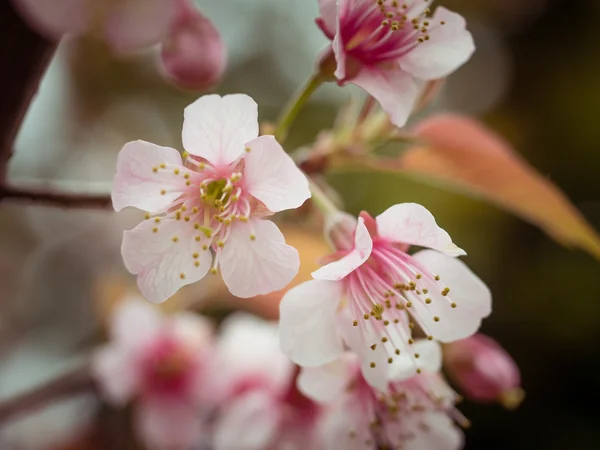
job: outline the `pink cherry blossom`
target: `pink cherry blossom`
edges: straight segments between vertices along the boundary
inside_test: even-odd
[[[400,380],[390,379],[382,389],[375,389],[363,378],[357,356],[352,353],[345,353],[338,359],[324,366],[302,369],[298,382],[299,389],[307,396],[327,406],[317,429],[326,448],[341,448],[351,450],[386,448],[401,448],[405,450],[459,450],[462,446],[462,434],[453,423],[454,418],[466,425],[466,420],[454,407],[456,395],[437,373],[441,364],[441,353],[438,343],[418,340],[417,345],[423,350],[424,366],[428,369],[419,375],[414,375],[407,379],[404,366],[411,364],[408,355],[397,360]]]
[[[332,40],[332,47],[328,57],[334,57],[337,65],[335,75],[341,84],[350,82],[363,88],[378,101],[395,125],[404,126],[418,95],[421,81],[443,78],[457,69],[469,59],[474,50],[474,44],[463,17],[443,7],[437,8],[433,14],[429,8],[430,0],[319,0],[321,15],[317,23],[326,36]]]
[[[161,53],[162,68],[165,76],[180,86],[191,89],[203,90],[216,84],[222,77],[226,67],[226,49],[218,31],[211,21],[199,12],[190,0],[176,0],[179,5],[176,15],[162,44]]]
[[[276,324],[266,322],[244,313],[237,313],[225,321],[218,344],[218,352],[212,368],[211,389],[219,406],[216,418],[213,448],[219,450],[308,449],[318,449],[313,429],[320,412],[319,406],[299,393],[295,386],[296,368],[279,350]]]
[[[113,206],[118,211],[129,205],[149,212],[148,218],[135,228],[124,233],[122,255],[127,269],[138,276],[138,286],[145,297],[154,302],[163,302],[183,286],[199,281],[210,271],[216,274],[219,267],[224,281],[231,293],[239,297],[250,297],[282,289],[292,280],[299,268],[298,251],[285,243],[284,237],[276,225],[264,217],[274,213],[299,207],[310,195],[308,181],[273,136],[258,136],[258,118],[257,105],[248,95],[236,94],[222,97],[217,95],[203,96],[185,109],[183,131],[184,161],[177,150],[141,141],[130,142],[120,151],[112,194]]]
[[[176,12],[176,3],[172,0],[124,0],[115,2],[103,0],[13,0],[14,4],[24,17],[36,30],[50,38],[59,39],[66,34],[77,35],[94,32],[103,36],[114,50],[123,53],[135,51],[159,43],[166,34]]]
[[[313,280],[295,287],[286,293],[280,305],[280,337],[282,350],[295,362],[302,366],[319,366],[337,359],[347,345],[360,356],[365,377],[373,386],[381,388],[387,382],[389,366],[401,353],[414,354],[411,329],[418,325],[429,339],[449,342],[465,338],[476,332],[483,318],[491,313],[491,295],[486,285],[455,257],[465,253],[453,243],[448,233],[439,227],[430,212],[420,205],[406,203],[393,206],[374,219],[364,212],[359,217],[354,233],[346,239],[333,239],[338,243],[337,252],[331,259],[338,258],[313,273]],[[406,253],[411,245],[429,248],[412,254]],[[415,369],[419,370],[419,359],[414,359]],[[351,246],[339,247],[345,242],[352,242]]]
[[[524,397],[524,393],[520,386],[520,372],[515,362],[507,352],[494,340],[482,334],[478,333],[466,339],[460,340],[447,345],[444,354],[444,366],[450,376],[456,383],[467,397],[475,401],[486,402],[499,401],[510,409],[517,407]]]
[[[211,345],[212,328],[204,319],[190,313],[182,313],[169,317],[162,316],[151,304],[137,298],[124,301],[112,318],[110,325],[111,342],[96,353],[92,364],[93,374],[106,401],[117,407],[122,407],[135,399],[135,426],[139,435],[150,449],[188,448],[199,440],[202,429],[202,409],[206,396],[203,387],[206,377],[206,367],[211,358]]]

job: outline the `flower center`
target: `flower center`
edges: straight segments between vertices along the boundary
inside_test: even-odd
[[[210,182],[205,188],[200,188],[201,197],[206,204],[220,210],[227,202],[231,194],[233,187],[231,183],[227,184],[229,180],[221,179]]]

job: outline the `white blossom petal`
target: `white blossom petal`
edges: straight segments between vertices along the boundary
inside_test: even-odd
[[[413,313],[420,323],[433,338],[442,342],[449,342],[465,338],[473,334],[479,329],[482,319],[490,315],[492,301],[491,294],[487,286],[461,261],[432,250],[423,250],[413,255],[414,259],[431,273],[440,276],[440,282],[450,289],[446,296],[437,291],[430,291],[427,295],[433,300],[429,305],[422,302],[413,302]],[[453,302],[456,306],[452,307]]]
[[[378,235],[392,242],[407,244],[430,248],[444,253],[451,256],[458,256],[466,254],[463,250],[456,246],[452,241],[448,233],[438,226],[433,215],[424,207],[418,204],[412,203],[402,203],[390,207],[376,218]]]
[[[245,156],[244,179],[249,193],[264,204],[271,212],[277,212],[285,210],[299,208],[311,195],[306,176],[300,171],[294,162],[273,136],[261,136],[246,144],[249,151]]]
[[[182,166],[181,155],[177,150],[138,140],[126,144],[119,153],[117,164],[117,171],[112,192],[112,200],[115,211],[119,211],[125,207],[130,206],[153,213],[165,211],[177,200],[186,189],[186,181],[184,174],[192,172]]]
[[[221,96],[215,94],[203,96],[184,109],[184,120],[182,136],[184,148],[191,154],[204,158],[214,165],[221,167],[236,161],[245,151],[246,144],[258,136],[258,106],[252,98],[243,94],[236,94]]]
[[[354,247],[349,253],[340,259],[324,266],[312,273],[313,279],[321,280],[340,281],[363,264],[368,259],[371,254],[373,246],[373,242],[368,230],[364,223],[364,219],[359,216],[354,238]]]
[[[126,268],[132,273],[138,275],[138,286],[145,298],[153,302],[162,302],[166,300],[182,287],[198,281],[204,277],[210,268],[212,260],[212,256],[209,250],[203,250],[203,244],[209,244],[201,233],[196,234],[192,225],[188,222],[171,218],[165,218],[156,223],[154,219],[145,220],[135,228],[124,233],[122,248],[122,255]]]
[[[313,280],[301,284],[289,290],[284,296],[280,304],[280,325],[279,332],[281,349],[291,360],[300,365],[310,367],[319,366],[331,362],[340,356],[344,349],[337,325],[336,315],[342,296],[342,287],[340,283],[327,281]]]
[[[299,268],[299,256],[296,249],[286,244],[284,236],[276,225],[272,221],[255,219],[248,222],[236,222],[232,224],[230,234],[220,254],[220,266],[224,282],[232,294],[244,298],[265,294],[282,289],[295,277]]]

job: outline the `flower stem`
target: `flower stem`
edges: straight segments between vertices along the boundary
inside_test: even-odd
[[[316,73],[311,76],[300,90],[289,102],[280,115],[277,124],[274,134],[279,143],[283,144],[286,139],[290,127],[307,101],[321,84],[325,81],[322,75],[318,73]]]
[[[339,212],[339,210],[332,201],[322,189],[318,186],[314,180],[307,176],[309,183],[309,187],[312,195],[311,199],[313,203],[323,214],[326,217]]]

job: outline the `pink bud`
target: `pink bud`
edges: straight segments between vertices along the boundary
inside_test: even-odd
[[[219,82],[226,67],[226,50],[218,31],[211,21],[200,13],[188,0],[179,0],[177,4],[178,10],[176,19],[172,23],[167,37],[163,42],[161,54],[162,69],[167,78],[184,88],[202,90],[206,89]]]
[[[498,401],[510,410],[519,406],[524,397],[524,392],[520,387],[520,373],[516,364],[509,354],[494,340],[482,334],[476,334],[468,338],[445,345],[444,353],[444,367],[450,376],[467,397],[475,401],[484,402]]]

